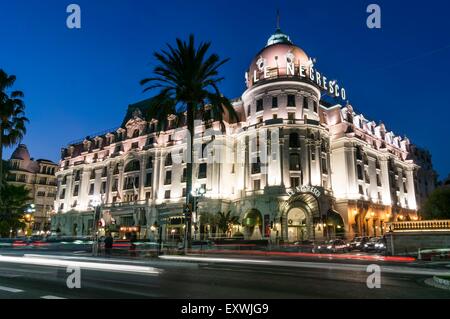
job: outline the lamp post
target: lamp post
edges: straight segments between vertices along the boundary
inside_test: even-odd
[[[204,188],[200,187],[196,187],[191,193],[192,197],[193,195],[194,209],[193,207],[194,215],[194,219],[193,217],[194,223],[194,240],[196,240],[197,232],[197,225],[199,221],[198,218],[198,199],[204,196],[206,192],[206,191]]]
[[[92,252],[93,256],[97,256],[99,247],[98,240],[98,220],[100,216],[101,201],[97,198],[95,199],[94,199],[92,203],[92,207],[94,208],[93,212],[93,228],[94,232],[93,241]]]
[[[27,229],[26,232],[27,237],[28,235],[29,231],[31,236],[32,228],[32,222],[33,216],[36,210],[35,207],[35,203],[34,205],[33,203],[29,205],[25,211],[25,215],[24,218],[26,222]]]

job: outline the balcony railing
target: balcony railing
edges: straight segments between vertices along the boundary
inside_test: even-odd
[[[415,221],[393,222],[387,224],[389,231],[394,232],[420,231],[436,231],[434,232],[443,231],[450,231],[450,220],[436,220],[432,221]]]

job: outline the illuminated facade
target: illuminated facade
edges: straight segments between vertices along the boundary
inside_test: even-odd
[[[270,37],[266,47],[255,56],[246,75],[247,90],[233,104],[239,116],[239,123],[225,122],[225,131],[221,133],[219,123],[211,121],[198,123],[196,130],[195,144],[194,187],[206,190],[198,200],[198,214],[194,214],[193,236],[213,235],[211,224],[201,216],[230,211],[241,223],[232,227],[231,234],[241,233],[247,239],[269,239],[276,243],[280,240],[291,242],[309,239],[322,239],[327,237],[383,234],[386,222],[404,219],[416,219],[417,204],[415,189],[418,166],[413,160],[410,142],[358,113],[346,101],[339,104],[326,102],[323,98],[324,93],[336,100],[345,100],[347,96],[345,89],[316,70],[313,62],[303,50],[292,43],[288,36],[279,30]],[[53,219],[53,229],[68,235],[89,234],[93,228],[93,206],[100,205],[102,213],[102,226],[117,225],[109,229],[135,226],[142,237],[156,238],[156,225],[162,225],[164,239],[181,237],[183,230],[183,207],[185,202],[186,164],[178,155],[185,150],[186,131],[183,126],[175,127],[170,123],[163,132],[156,132],[156,122],[144,120],[146,100],[130,106],[121,128],[76,142],[63,149],[58,176],[58,194],[54,205],[59,214]]]
[[[7,183],[17,186],[25,186],[29,191],[29,195],[30,199],[29,204],[34,204],[33,211],[30,211],[29,218],[25,221],[32,226],[30,230],[34,234],[39,234],[43,232],[50,231],[50,219],[53,212],[54,202],[56,197],[57,187],[55,173],[58,169],[58,165],[51,161],[43,159],[35,160],[31,158],[26,145],[20,144],[13,153],[9,161],[9,170],[7,178]]]

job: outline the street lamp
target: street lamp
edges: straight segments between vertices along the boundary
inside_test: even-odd
[[[28,233],[31,229],[32,231],[32,217],[36,210],[35,208],[35,204],[31,203],[25,210],[25,214],[24,217],[26,224],[27,228],[26,235],[28,235]]]
[[[92,207],[94,208],[93,213],[93,218],[94,216],[93,223],[93,228],[94,232],[93,243],[92,252],[93,256],[97,256],[98,254],[98,247],[99,249],[98,240],[98,220],[100,216],[100,212],[101,202],[99,198],[95,198],[92,202]]]
[[[193,196],[194,208],[193,206],[194,216],[193,220],[194,222],[194,240],[196,240],[197,231],[198,215],[198,198],[199,198],[203,197],[206,193],[206,189],[205,189],[202,187],[197,187],[191,191],[191,195]]]

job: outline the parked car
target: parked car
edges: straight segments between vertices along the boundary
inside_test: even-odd
[[[349,244],[351,250],[361,250],[363,249],[365,244],[369,241],[369,237],[365,236],[361,236],[363,237],[355,237]]]
[[[386,239],[384,238],[382,238],[378,240],[378,241],[375,245],[375,251],[378,253],[385,253],[386,251]]]
[[[316,245],[314,249],[315,254],[316,253],[342,253],[347,252],[350,250],[350,246],[344,240],[338,239],[333,239],[335,240],[330,240],[322,244]]]
[[[376,245],[380,239],[379,237],[372,237],[365,243],[362,249],[362,251],[367,252],[371,252],[376,250],[375,244]]]

